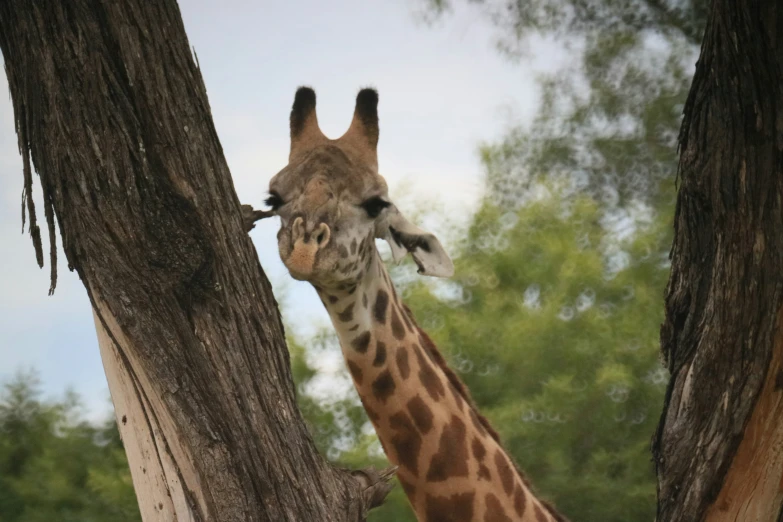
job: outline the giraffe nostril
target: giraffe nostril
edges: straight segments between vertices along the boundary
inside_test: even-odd
[[[331,231],[326,223],[321,223],[316,231],[314,231],[316,244],[317,244],[318,248],[324,248],[329,241],[331,235]]]
[[[291,230],[291,237],[292,241],[295,241],[302,237],[303,237],[305,231],[304,222],[301,217],[296,217],[292,225]]]

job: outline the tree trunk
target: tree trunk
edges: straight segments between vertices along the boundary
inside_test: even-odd
[[[717,0],[712,3],[696,73],[686,106],[680,138],[680,186],[677,204],[671,274],[666,295],[666,318],[661,330],[662,352],[672,376],[653,448],[658,478],[658,522],[708,521],[767,522],[783,520],[783,360],[783,199],[783,4],[772,0]]]
[[[318,454],[297,408],[281,323],[274,298],[243,225],[240,207],[211,117],[205,86],[190,49],[175,0],[71,0],[65,1],[6,0],[0,3],[0,42],[12,96],[25,178],[24,198],[40,264],[43,260],[32,200],[32,162],[40,177],[54,263],[54,221],[56,216],[69,266],[79,273],[92,304],[105,365],[144,520],[247,521],[357,521],[388,492],[387,476],[334,469]]]

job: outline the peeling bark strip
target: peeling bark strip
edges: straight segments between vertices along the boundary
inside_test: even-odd
[[[98,316],[94,311],[94,317],[101,356],[111,392],[119,430],[130,466],[130,470],[137,498],[145,500],[140,505],[142,520],[188,521],[198,519],[190,506],[194,503],[184,485],[187,481],[181,480],[180,474],[193,472],[192,463],[186,461],[187,469],[183,469],[183,461],[177,465],[172,457],[173,452],[168,446],[169,442],[176,444],[176,438],[170,441],[166,439],[169,426],[163,426],[152,413],[152,408],[144,391],[144,384],[136,379],[130,363],[123,355],[109,332],[105,329]],[[116,324],[109,320],[107,325],[116,330]],[[176,451],[181,454],[181,448]]]
[[[745,429],[744,435],[717,499],[709,508],[705,519],[711,522],[778,521],[783,495],[781,484],[783,477],[783,411],[783,391],[780,380],[783,376],[783,334],[779,325],[772,356],[763,389]]]
[[[357,521],[388,492],[388,474],[349,472],[332,468],[318,455],[296,406],[287,352],[275,300],[243,225],[240,207],[213,123],[201,74],[191,53],[175,0],[70,0],[66,2],[0,1],[0,37],[24,163],[24,194],[32,190],[29,158],[40,177],[50,227],[56,216],[69,265],[79,273],[93,306],[103,356],[145,521]]]
[[[666,294],[666,318],[661,330],[661,350],[672,376],[666,395],[665,406],[653,444],[658,481],[658,522],[709,521],[775,522],[781,517],[783,468],[780,427],[783,416],[779,370],[783,357],[782,326],[779,319],[783,298],[783,3],[772,1],[750,0],[744,2],[716,0],[711,6],[700,57],[686,106],[680,137],[680,186],[677,203],[671,274]]]

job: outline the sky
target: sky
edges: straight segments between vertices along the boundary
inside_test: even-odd
[[[536,74],[551,71],[566,60],[563,50],[548,42],[532,40],[527,57],[514,64],[496,51],[493,28],[472,8],[461,8],[433,25],[423,23],[419,12],[424,0],[369,1],[364,0],[304,1],[181,0],[180,7],[188,36],[199,60],[219,137],[241,202],[261,207],[270,178],[286,164],[288,152],[288,116],[296,87],[307,84],[317,91],[319,124],[327,137],[338,138],[350,124],[356,92],[367,85],[378,89],[380,126],[379,169],[389,183],[391,195],[403,210],[435,202],[451,217],[467,219],[482,196],[483,174],[478,153],[480,144],[496,142],[511,125],[527,125],[536,113],[539,95]],[[21,230],[22,161],[18,151],[7,81],[0,81],[0,249],[5,268],[0,273],[0,383],[22,370],[37,370],[46,397],[58,398],[68,387],[81,394],[87,416],[96,420],[108,415],[110,406],[108,389],[100,360],[89,301],[76,273],[68,272],[64,254],[59,253],[59,279],[55,295],[48,297],[49,267],[38,269],[29,235]],[[263,268],[273,284],[286,323],[305,336],[328,324],[328,317],[310,285],[291,280],[276,253],[277,219],[260,222],[251,234]],[[40,187],[34,184],[33,193],[40,202]],[[448,230],[433,230],[436,235],[447,235]]]

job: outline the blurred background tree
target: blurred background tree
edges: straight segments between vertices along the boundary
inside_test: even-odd
[[[533,38],[549,39],[567,50],[572,61],[555,74],[539,78],[543,93],[540,111],[532,126],[512,129],[501,143],[488,148],[493,160],[488,165],[492,187],[516,201],[534,180],[546,179],[564,181],[570,193],[585,193],[601,203],[603,215],[613,223],[655,211],[671,214],[676,170],[676,143],[684,102],[693,72],[706,15],[705,6],[691,1],[645,0],[467,0],[497,26],[499,51],[512,60],[525,59],[528,41]],[[429,0],[430,15],[444,17],[454,2]]]
[[[481,146],[481,159],[486,173],[485,196],[477,214],[450,239],[451,252],[456,259],[457,276],[450,282],[421,281],[408,264],[394,268],[393,276],[423,328],[431,334],[536,488],[575,521],[646,522],[655,516],[655,482],[648,445],[657,421],[668,376],[658,362],[658,329],[663,316],[662,297],[667,276],[676,168],[676,139],[707,7],[689,1],[627,0],[467,0],[497,28],[498,50],[511,60],[524,60],[529,38],[546,38],[567,50],[571,61],[555,75],[541,77],[542,105],[533,124],[516,126],[498,143]],[[49,520],[118,521],[139,519],[125,458],[112,421],[98,428],[85,421],[74,396],[59,402],[41,401],[33,376],[21,375],[0,394],[0,522]],[[333,460],[356,468],[386,460],[342,366],[325,367],[323,360],[335,360],[339,346],[327,330],[313,339],[290,339],[300,404],[320,448]],[[396,488],[383,508],[372,513],[371,521],[415,521],[400,488]],[[447,24],[451,1],[423,0],[429,19]]]
[[[115,522],[138,521],[140,517],[125,456],[114,419],[110,419],[100,427],[86,421],[77,396],[68,393],[62,401],[43,401],[39,391],[35,373],[20,373],[12,380],[4,384],[0,393],[0,522]]]

